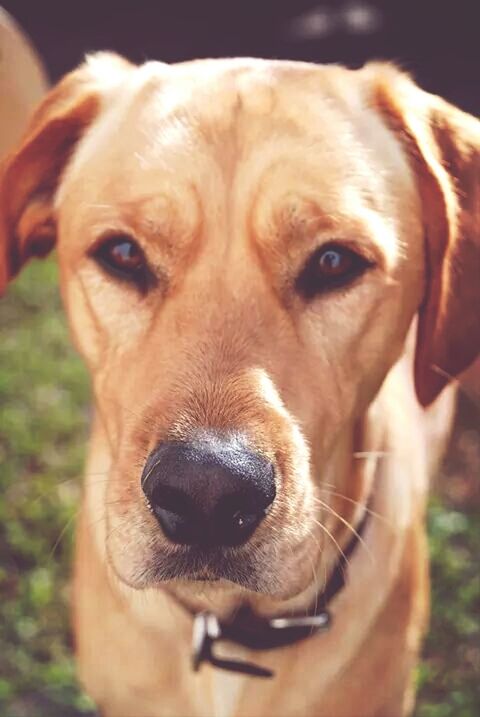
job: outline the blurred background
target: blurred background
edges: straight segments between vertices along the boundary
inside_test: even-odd
[[[0,304],[0,715],[4,717],[76,717],[96,714],[75,681],[68,621],[69,577],[75,517],[79,502],[83,456],[89,423],[89,390],[86,372],[71,348],[59,300],[54,259],[30,265]],[[86,52],[102,49],[115,50],[138,62],[153,58],[171,62],[197,57],[244,55],[342,63],[355,68],[370,59],[390,59],[409,71],[425,89],[438,93],[471,113],[480,114],[480,41],[478,37],[479,0],[332,1],[328,2],[245,1],[131,0],[69,2],[57,0],[6,0],[1,5],[23,26],[41,55],[52,83],[79,63]],[[480,386],[470,379],[461,391],[456,426],[448,455],[434,487],[428,518],[432,562],[433,602],[431,626],[417,678],[419,694],[415,717],[479,717],[480,705]]]

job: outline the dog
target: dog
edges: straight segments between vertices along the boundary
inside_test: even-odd
[[[411,713],[414,696],[412,678],[428,616],[428,571],[424,518],[429,479],[438,464],[450,427],[455,389],[451,380],[471,364],[480,348],[479,121],[419,87],[404,72],[387,63],[370,63],[358,70],[296,62],[249,59],[201,60],[171,65],[151,61],[139,67],[115,55],[100,52],[63,79],[41,102],[19,147],[4,162],[0,187],[0,286],[2,290],[28,259],[57,249],[63,296],[74,342],[91,372],[95,408],[76,546],[73,610],[79,677],[102,713],[110,717],[303,717],[394,717]]]

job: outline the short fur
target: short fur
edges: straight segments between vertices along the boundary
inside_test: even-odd
[[[480,331],[475,310],[480,301],[479,170],[480,122],[419,88],[407,76],[388,64],[371,64],[357,71],[299,63],[248,59],[199,61],[170,66],[152,62],[138,68],[115,56],[100,53],[67,77],[42,101],[21,144],[4,165],[0,189],[0,286],[8,281],[28,258],[57,246],[63,295],[74,339],[91,372],[95,406],[76,556],[74,614],[78,668],[87,690],[108,717],[222,716],[251,717],[393,717],[409,714],[413,705],[412,677],[429,611],[424,515],[429,478],[441,454],[450,425],[453,391],[443,387],[472,361],[479,351]],[[235,582],[181,579],[164,581],[168,566],[180,564],[183,547],[169,544],[146,505],[140,486],[140,473],[150,451],[163,439],[186,439],[205,426],[240,433],[276,466],[277,497],[269,514],[245,546],[229,551]],[[306,609],[324,582],[368,504],[372,517],[348,568],[347,585],[332,603],[333,629],[287,648],[253,656],[277,672],[271,682],[217,672],[207,666],[194,676],[189,663],[191,620],[174,598],[227,615],[243,601],[265,616]],[[370,258],[376,265],[350,286],[306,301],[295,289],[295,280],[313,249],[334,238]],[[91,257],[92,247],[112,232],[133,235],[157,273],[157,286],[145,294],[104,274]]]

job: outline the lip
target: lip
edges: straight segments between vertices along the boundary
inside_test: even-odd
[[[191,548],[178,550],[173,554],[159,557],[148,571],[149,582],[156,584],[177,580],[207,584],[223,581],[258,592],[258,579],[255,567],[247,555],[232,555],[233,550],[222,551],[217,549],[202,551]]]

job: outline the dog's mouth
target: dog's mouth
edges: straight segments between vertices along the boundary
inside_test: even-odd
[[[257,570],[247,555],[232,555],[232,550],[222,550],[214,548],[202,550],[190,547],[174,551],[171,555],[157,559],[149,569],[148,581],[152,583],[163,583],[167,581],[177,581],[206,584],[224,582],[233,584],[257,592],[261,592],[261,582],[258,578]]]

